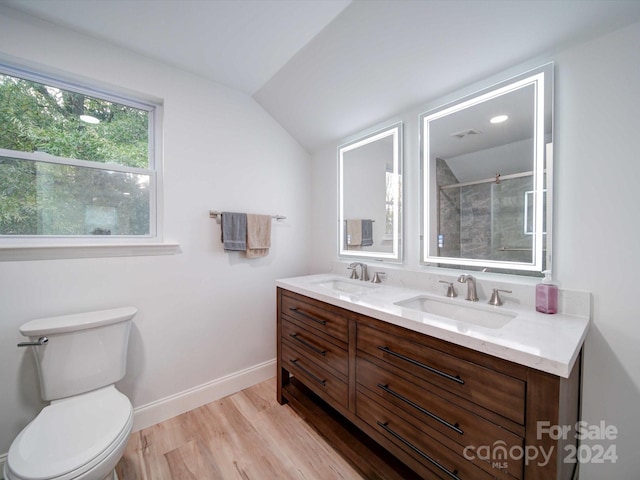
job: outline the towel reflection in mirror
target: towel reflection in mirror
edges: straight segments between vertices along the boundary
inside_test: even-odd
[[[341,258],[366,257],[380,260],[399,261],[401,257],[401,229],[402,167],[402,124],[398,123],[356,138],[338,147],[338,253]]]
[[[346,237],[347,248],[351,248],[365,246],[373,246],[373,220],[369,219],[347,219],[346,223],[347,239]]]

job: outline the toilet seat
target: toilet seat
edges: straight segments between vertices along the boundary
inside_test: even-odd
[[[18,480],[45,480],[49,479],[66,480],[75,479],[98,465],[128,439],[133,423],[133,411],[129,399],[111,385],[101,389],[72,397],[55,401],[43,409],[37,417],[21,431],[10,447],[6,465],[11,478]]]

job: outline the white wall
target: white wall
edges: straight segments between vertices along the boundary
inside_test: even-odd
[[[640,57],[637,52],[640,41],[640,23],[557,55],[558,73],[556,88],[556,168],[555,267],[562,286],[592,291],[593,297],[593,322],[585,347],[585,373],[583,383],[583,420],[595,425],[602,421],[617,426],[620,434],[616,442],[619,459],[615,466],[588,464],[582,468],[582,480],[609,478],[631,479],[639,476],[638,434],[640,430],[640,319],[638,313],[638,274],[640,270],[640,215],[638,211],[638,182],[640,178],[640,145],[638,138],[640,103]]]
[[[640,471],[637,436],[640,431],[640,324],[637,287],[640,270],[640,218],[637,195],[640,178],[640,145],[639,139],[640,85],[640,24],[636,24],[606,36],[545,58],[556,61],[555,110],[555,222],[554,243],[555,253],[554,276],[563,288],[591,291],[593,295],[592,324],[585,346],[582,416],[592,426],[603,421],[619,429],[618,439],[590,442],[608,447],[614,444],[619,458],[616,463],[584,464],[581,468],[581,480],[598,480],[604,478],[635,479]],[[335,145],[330,145],[312,154],[312,230],[313,272],[330,271],[336,256],[336,219]],[[438,99],[370,128],[374,130],[383,125],[403,121],[405,136],[404,177],[405,195],[405,269],[427,272],[419,265],[420,205],[420,169],[418,137],[418,114],[444,103],[444,99]],[[354,139],[355,135],[347,139],[337,139],[336,145]]]
[[[37,380],[30,352],[15,346],[22,339],[17,328],[30,318],[134,304],[139,310],[131,333],[128,372],[118,387],[139,407],[275,359],[275,278],[306,274],[310,197],[309,154],[250,97],[203,79],[96,40],[28,18],[0,7],[0,54],[164,99],[164,169],[165,239],[180,243],[182,254],[165,256],[7,262],[0,263],[0,461],[18,431],[37,414],[39,407]],[[224,254],[220,242],[220,226],[208,216],[208,209],[284,214],[287,220],[273,224],[272,250],[266,258],[247,260],[236,254]]]

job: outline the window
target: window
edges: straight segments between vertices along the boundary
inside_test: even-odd
[[[156,134],[158,105],[135,100],[0,65],[0,240],[51,238],[94,240],[102,244],[127,239],[148,239],[158,237],[156,218],[157,192]]]

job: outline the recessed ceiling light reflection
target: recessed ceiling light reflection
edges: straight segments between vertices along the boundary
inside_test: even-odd
[[[490,123],[495,124],[502,123],[506,121],[509,118],[508,115],[499,115],[490,119]]]

